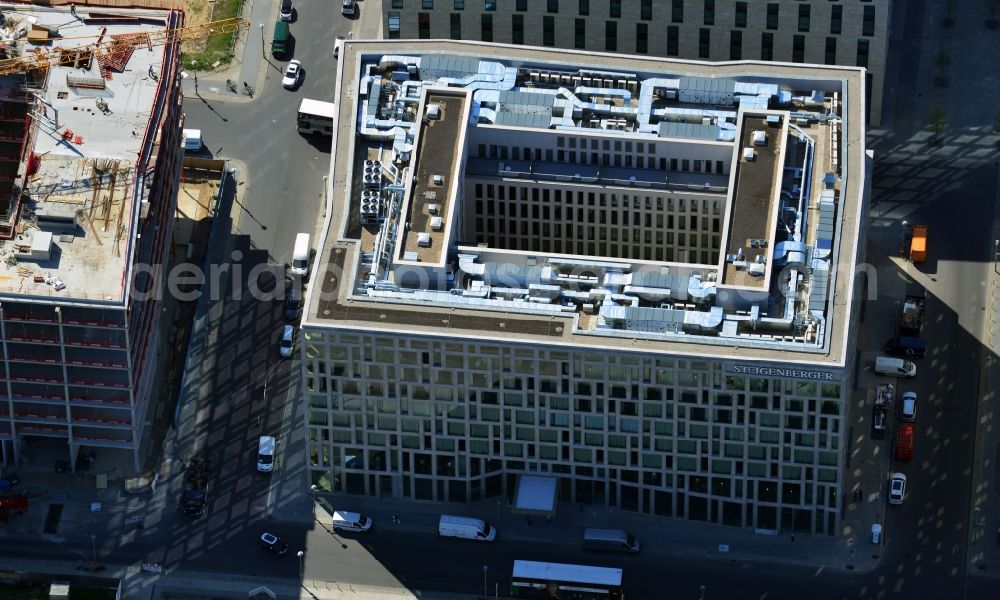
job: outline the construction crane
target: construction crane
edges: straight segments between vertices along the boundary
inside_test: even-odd
[[[247,30],[249,26],[249,21],[241,18],[231,18],[178,28],[125,33],[111,36],[105,39],[105,30],[98,36],[80,36],[89,38],[98,37],[95,43],[67,47],[39,48],[30,49],[23,55],[0,60],[0,76],[47,69],[53,66],[80,64],[80,57],[84,56],[100,59],[122,53],[129,53],[136,48],[158,46],[172,43]],[[51,38],[55,39],[79,39],[77,38]]]

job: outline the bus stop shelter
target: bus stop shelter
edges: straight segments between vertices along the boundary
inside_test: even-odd
[[[556,478],[528,475],[521,475],[518,479],[514,505],[511,513],[550,518],[555,515],[558,498],[558,482]]]

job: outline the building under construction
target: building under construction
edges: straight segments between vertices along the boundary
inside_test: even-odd
[[[164,281],[155,274],[167,259],[182,158],[179,47],[176,37],[163,34],[183,26],[183,13],[177,10],[104,7],[63,7],[0,3],[0,290],[0,459],[7,466],[41,454],[27,449],[67,443],[66,464],[73,469],[82,448],[88,457],[111,449],[128,452],[128,463],[138,470],[154,371]]]

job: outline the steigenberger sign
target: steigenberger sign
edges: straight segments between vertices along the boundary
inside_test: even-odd
[[[776,377],[802,379],[821,381],[839,381],[840,377],[831,372],[788,367],[769,367],[741,364],[728,364],[725,372],[736,374],[763,377]]]

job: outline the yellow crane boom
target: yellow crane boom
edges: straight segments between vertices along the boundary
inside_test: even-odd
[[[23,55],[0,60],[0,75],[8,75],[46,69],[53,66],[78,64],[80,55],[90,55],[96,59],[145,46],[150,47],[157,46],[215,35],[226,34],[249,29],[249,21],[241,18],[231,18],[178,28],[124,33],[105,37],[104,32],[99,36],[82,36],[98,38],[94,43],[68,47],[36,48],[28,51]],[[58,40],[75,38],[54,38]]]

